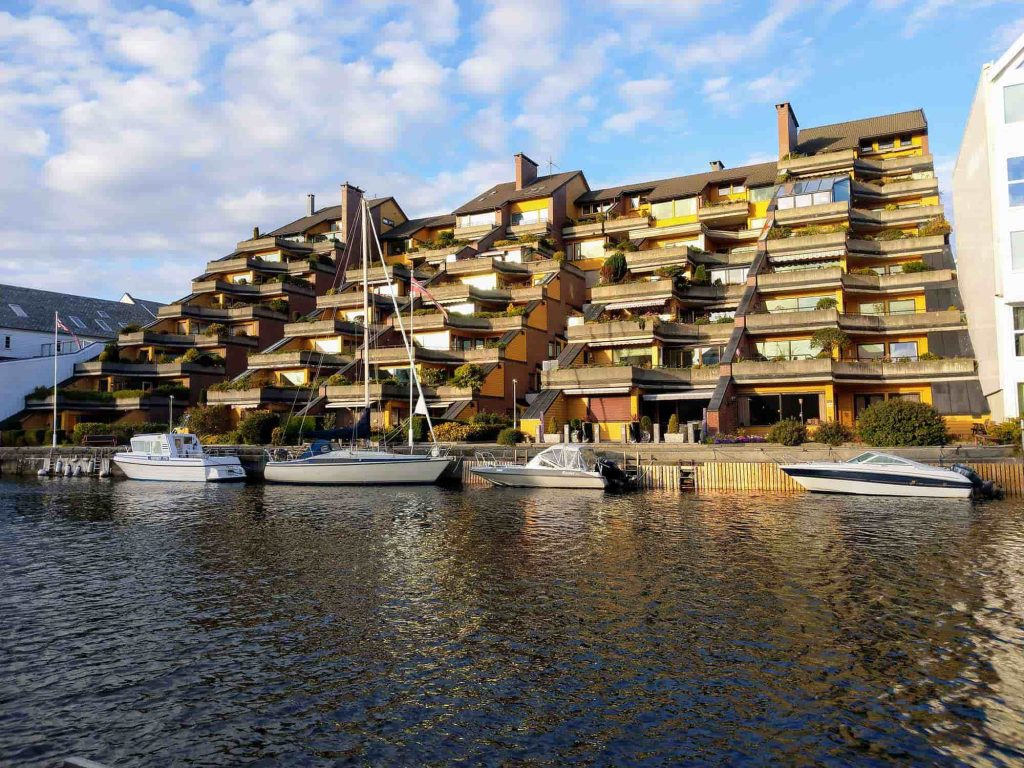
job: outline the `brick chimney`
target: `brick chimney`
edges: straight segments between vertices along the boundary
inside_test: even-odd
[[[315,212],[315,194],[307,194],[307,216],[312,216]]]
[[[518,153],[514,156],[515,166],[515,174],[516,190],[520,190],[536,181],[537,175],[538,165],[523,153]]]
[[[358,237],[359,229],[359,216],[363,193],[361,189],[346,182],[341,185],[341,206],[342,210],[341,223],[342,239],[346,244]]]
[[[798,137],[798,129],[799,125],[790,103],[786,102],[776,105],[777,117],[779,159],[791,154],[796,150]]]
[[[724,170],[724,164],[719,160],[714,160],[709,163],[711,171],[720,171]]]

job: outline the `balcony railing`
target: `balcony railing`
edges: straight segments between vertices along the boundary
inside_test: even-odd
[[[787,172],[794,176],[799,176],[805,174],[818,174],[827,172],[848,170],[853,168],[856,155],[856,151],[851,149],[828,152],[824,152],[806,157],[801,157],[782,159],[777,162],[779,173]]]
[[[936,378],[973,375],[976,365],[974,359],[960,358],[929,360],[886,361],[880,360],[835,360],[826,357],[796,360],[754,361],[744,361],[733,363],[731,367],[733,377],[740,383],[770,382],[788,378],[797,378],[808,381],[815,380],[857,379],[884,380],[913,380],[926,381]]]
[[[248,368],[268,368],[273,369],[320,366],[337,367],[344,365],[350,362],[354,353],[354,348],[350,354],[343,353],[326,353],[313,350],[300,350],[277,352],[267,352],[248,356]]]
[[[637,387],[652,389],[687,389],[684,385],[706,388],[710,394],[719,377],[719,368],[712,366],[693,368],[646,368],[631,366],[602,366],[563,368],[542,372],[542,387],[546,389],[558,389],[571,391],[598,391],[611,389],[622,390]]]
[[[711,204],[699,208],[698,213],[699,220],[710,225],[718,224],[745,223],[750,213],[750,203],[744,199],[725,203]]]
[[[114,375],[137,376],[176,377],[193,374],[223,375],[224,371],[224,366],[206,366],[195,363],[138,363],[89,361],[75,364],[75,375]]]
[[[844,222],[848,220],[850,209],[850,203],[843,201],[777,210],[775,214],[775,221],[778,226],[785,226],[831,224]]]

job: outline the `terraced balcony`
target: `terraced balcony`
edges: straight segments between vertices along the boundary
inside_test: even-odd
[[[796,177],[807,175],[816,175],[830,172],[847,171],[853,168],[857,154],[855,150],[848,149],[829,152],[824,152],[805,157],[795,157],[779,160],[777,165],[779,173],[786,173]]]
[[[415,350],[415,358],[417,362],[423,362],[450,365],[457,365],[468,362],[481,363],[499,362],[503,357],[503,350],[496,346],[488,348],[470,350],[448,349],[436,349],[417,346]],[[381,347],[370,350],[369,359],[371,364],[385,366],[408,366],[409,358],[405,346],[397,347]],[[361,352],[357,357],[362,358]]]
[[[851,239],[847,245],[850,256],[900,258],[910,256],[921,256],[940,253],[946,248],[946,242],[944,236],[910,237],[892,240],[869,240]]]
[[[609,217],[604,223],[604,233],[615,234],[625,232],[630,232],[650,226],[651,222],[651,217],[645,213],[637,214],[635,212],[615,217]]]
[[[649,391],[665,390],[672,391],[682,391],[696,389],[707,389],[709,396],[719,378],[719,368],[712,366],[693,368],[644,368],[629,366],[594,366],[556,369],[542,372],[542,389],[558,389],[570,394],[602,393],[610,390],[625,392],[635,388],[642,388]]]
[[[945,214],[941,205],[929,205],[900,208],[895,210],[875,209],[863,209],[859,208],[851,210],[851,219],[860,225],[882,228],[899,228],[922,224]]]
[[[457,313],[449,313],[447,321],[441,313],[437,312],[428,314],[418,315],[413,318],[413,328],[415,332],[441,330],[448,328],[466,330],[493,331],[505,331],[518,329],[524,327],[527,319],[525,315],[506,317],[483,318]],[[408,319],[403,317],[404,323],[408,332]]]
[[[283,334],[285,338],[304,338],[328,336],[340,336],[361,337],[362,331],[362,326],[356,323],[339,319],[321,320],[309,322],[295,322],[285,324]]]
[[[294,295],[316,296],[315,290],[312,285],[305,282],[282,282],[272,281],[256,284],[240,284],[215,279],[211,280],[192,281],[192,292],[197,294],[210,293],[225,294],[231,296],[256,300]]]
[[[775,211],[775,223],[780,226],[802,226],[838,224],[848,222],[851,205],[845,201],[841,201],[779,210]]]
[[[586,323],[568,327],[566,334],[570,344],[584,342],[598,346],[612,343],[661,341],[680,344],[693,343],[706,343],[716,340],[723,341],[728,339],[732,330],[732,324],[690,324],[664,321],[654,318],[641,320],[620,320]]]
[[[301,407],[310,399],[311,391],[305,388],[295,387],[262,386],[236,390],[218,391],[211,389],[207,389],[207,403],[211,405],[227,405],[235,407],[256,408],[276,405],[281,406],[297,404]]]
[[[894,362],[876,360],[868,361],[837,361],[830,358],[814,358],[802,360],[768,361],[745,361],[733,363],[731,369],[733,377],[740,384],[771,383],[794,378],[802,382],[841,381],[847,383],[868,382],[926,382],[939,378],[956,378],[974,375],[976,365],[973,359],[959,358]]]
[[[760,274],[756,276],[756,283],[758,290],[762,293],[768,293],[801,289],[824,287],[834,288],[840,286],[843,278],[843,271],[839,266],[825,269],[809,269],[803,270]]]
[[[363,290],[355,290],[343,293],[329,294],[322,295],[317,297],[317,307],[321,309],[330,308],[348,310],[361,309],[363,305]],[[368,306],[389,311],[394,309],[392,297],[370,292],[368,296]],[[405,300],[399,297],[400,302]]]
[[[595,304],[613,305],[618,303],[661,299],[666,301],[673,298],[683,301],[687,300],[709,302],[719,299],[725,293],[720,286],[705,286],[697,285],[677,286],[674,280],[669,278],[653,280],[642,280],[625,283],[593,286],[590,290],[590,301]]]
[[[224,366],[208,366],[193,362],[189,363],[180,362],[164,363],[138,363],[89,361],[75,364],[75,376],[106,375],[112,375],[132,377],[180,377],[195,374],[224,375]]]
[[[604,233],[604,221],[592,220],[590,221],[583,221],[563,227],[562,234],[564,238],[571,239],[590,237],[594,237]]]
[[[908,179],[904,181],[894,181],[883,185],[866,182],[853,182],[853,192],[856,197],[890,201],[899,199],[919,197],[938,196],[938,180],[934,178],[924,178],[922,179]]]
[[[954,271],[947,269],[939,269],[923,272],[893,274],[887,275],[861,275],[847,274],[842,276],[843,290],[860,291],[903,292],[915,289],[922,289],[931,284],[951,282],[954,278]]]
[[[840,232],[806,235],[796,235],[789,237],[765,240],[767,252],[771,258],[804,255],[820,255],[824,257],[838,257],[845,253],[847,245],[847,232]]]
[[[336,368],[346,364],[353,359],[351,355],[326,353],[313,350],[286,350],[260,353],[248,356],[248,365],[249,369],[278,369],[289,368],[322,367]]]
[[[662,267],[673,266],[680,266],[684,267],[688,264],[690,255],[692,249],[688,246],[674,246],[629,252],[625,254],[628,268],[632,273],[639,273],[652,272]]]
[[[176,334],[147,330],[119,335],[118,340],[119,347],[126,348],[138,346],[154,346],[174,348],[188,348],[193,347],[204,349],[223,347],[227,345],[235,345],[255,348],[258,344],[258,340],[252,337],[223,334],[210,335],[206,334]]]
[[[878,159],[870,157],[858,158],[856,162],[856,168],[858,175],[866,175],[883,176],[898,175],[924,171],[931,171],[934,167],[932,154],[918,154],[916,155],[906,155],[885,159]]]
[[[256,304],[243,307],[228,308],[210,307],[202,307],[179,304],[173,304],[158,308],[157,314],[158,318],[193,318],[204,321],[221,322],[232,320],[248,320],[265,319],[287,321],[287,315],[277,312],[264,305]]]
[[[784,333],[815,330],[822,327],[839,327],[852,333],[888,333],[906,331],[924,331],[965,327],[963,316],[959,310],[947,310],[885,315],[839,313],[836,309],[790,312],[762,313],[749,314],[745,318],[745,327],[751,334],[766,333]]]
[[[745,224],[750,214],[751,206],[749,202],[745,200],[703,205],[698,211],[698,217],[700,221],[708,226],[738,224]]]
[[[93,393],[97,396],[86,398],[70,396],[64,391],[58,390],[57,407],[61,410],[69,409],[79,411],[106,412],[121,412],[145,409],[168,409],[169,400],[168,396],[151,394],[129,397],[114,397],[112,393]],[[35,411],[51,411],[54,404],[54,398],[52,393],[43,397],[25,396],[25,409]],[[99,395],[110,395],[102,400]],[[183,404],[181,398],[177,401]]]

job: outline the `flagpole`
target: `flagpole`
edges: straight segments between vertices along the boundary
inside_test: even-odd
[[[414,291],[412,290],[412,280],[415,279],[410,265],[410,280],[409,303],[410,309],[409,322],[410,358],[409,385],[409,419],[408,438],[410,450],[414,445],[413,418],[413,396],[415,369],[415,344],[413,335],[414,301]]]
[[[56,449],[57,445],[57,409],[58,363],[57,359],[58,329],[58,314],[55,310],[54,327],[53,364],[53,413],[52,436],[52,449]]]

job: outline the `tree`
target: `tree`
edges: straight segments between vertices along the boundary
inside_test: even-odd
[[[893,398],[872,405],[863,411],[857,423],[857,431],[861,439],[868,444],[875,447],[924,446],[944,444],[949,439],[944,418],[929,404],[897,398]]]
[[[609,284],[620,283],[625,277],[628,270],[628,266],[624,254],[616,252],[609,256],[605,261],[600,271],[602,282]]]
[[[819,349],[830,356],[836,351],[840,352],[850,344],[850,338],[844,331],[838,328],[821,328],[814,332],[811,339],[810,344],[812,348]]]
[[[456,387],[460,388],[479,389],[483,382],[484,375],[482,368],[478,365],[471,363],[467,363],[457,367],[451,379],[451,384]]]
[[[836,308],[838,304],[837,300],[833,297],[823,297],[818,300],[815,306],[815,310],[827,310]]]

